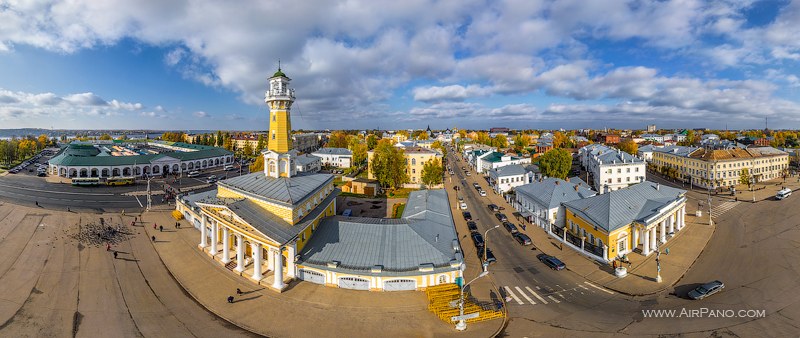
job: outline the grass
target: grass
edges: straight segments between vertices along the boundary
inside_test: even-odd
[[[394,204],[393,207],[392,218],[400,218],[403,213],[405,206],[405,204],[403,203],[396,203],[398,204]]]
[[[398,188],[400,189],[396,189],[388,191],[384,197],[393,198],[408,198],[410,192],[415,190],[417,189],[405,188]]]
[[[334,181],[335,188],[336,187],[340,187],[346,184],[347,182],[344,181],[340,178],[336,178]]]
[[[371,197],[364,194],[360,194],[345,192],[341,192],[340,191],[339,196],[349,197],[364,198],[371,198]]]

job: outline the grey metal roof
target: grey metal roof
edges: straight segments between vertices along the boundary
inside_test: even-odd
[[[328,270],[327,263],[333,261],[341,262],[337,270],[356,272],[367,275],[375,265],[384,267],[382,274],[391,273],[416,273],[421,264],[433,264],[435,271],[458,269],[451,267],[451,262],[460,263],[464,260],[453,248],[453,240],[457,240],[446,192],[440,189],[411,192],[404,214],[400,219],[392,219],[336,216],[324,219],[314,235],[300,253],[302,264],[313,266]]]
[[[586,189],[591,190],[591,186],[578,176],[576,176],[568,178],[568,181],[573,184],[582,186],[583,187]]]
[[[674,188],[648,181],[645,181],[628,187],[592,197],[564,202],[564,206],[583,218],[608,232],[612,231],[636,221],[642,222],[649,217],[661,212],[663,207],[674,201],[684,199],[685,190]]]
[[[526,169],[522,165],[516,164],[511,164],[513,165],[508,165],[490,170],[490,175],[493,175],[497,177],[517,176],[526,174]]]
[[[596,155],[598,159],[603,165],[614,164],[622,164],[639,163],[643,163],[644,161],[628,153],[611,147],[606,147],[608,148],[602,150]]]
[[[308,154],[302,154],[304,155],[300,155],[295,158],[295,163],[302,166],[318,161],[322,161],[320,157]]]
[[[665,147],[654,148],[653,151],[656,152],[667,153],[682,157],[687,157],[693,152],[700,148],[696,147],[686,146],[663,146]]]
[[[316,151],[312,152],[312,154],[317,155],[317,154],[322,155],[352,155],[351,151],[345,148],[321,148]]]
[[[550,209],[558,207],[563,202],[595,196],[596,192],[583,185],[579,185],[557,178],[548,177],[536,182],[531,183],[516,187],[515,190],[516,193],[525,195]],[[577,185],[578,189],[574,189]]]
[[[754,157],[771,156],[788,155],[788,153],[777,149],[772,147],[752,147],[745,150]]]
[[[638,148],[638,152],[652,152],[659,147],[652,145],[646,145]]]
[[[262,171],[228,179],[217,182],[218,186],[219,185],[252,197],[264,199],[280,204],[289,206],[298,204],[311,194],[324,187],[328,182],[333,180],[334,176],[330,174],[317,174],[299,175],[288,178],[275,178],[266,176]]]

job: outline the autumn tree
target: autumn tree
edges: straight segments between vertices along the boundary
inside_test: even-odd
[[[476,133],[476,136],[474,140],[475,141],[481,144],[490,145],[491,145],[491,140],[490,136],[485,132],[481,131]]]
[[[257,139],[256,152],[259,153],[266,148],[267,148],[267,142],[263,134],[260,134]]]
[[[442,163],[438,158],[434,158],[424,163],[422,171],[421,176],[422,183],[428,186],[433,186],[438,185],[442,183],[444,171]]]
[[[559,148],[555,148],[549,151],[548,151],[539,158],[539,166],[543,175],[545,176],[565,179],[571,168],[572,160],[570,153],[563,149]]]
[[[345,132],[337,131],[330,134],[326,147],[333,148],[348,148],[348,136]]]
[[[253,148],[250,142],[246,142],[243,148],[242,149],[242,153],[246,156],[252,156],[253,154]]]
[[[374,155],[369,167],[373,175],[382,187],[388,187],[397,188],[402,186],[402,184],[408,181],[408,177],[406,173],[406,163],[403,150],[393,146],[387,142],[379,142],[374,151]]]
[[[367,146],[368,150],[373,150],[377,145],[378,138],[375,134],[371,134],[367,136],[366,141]]]
[[[567,136],[560,132],[561,131],[556,131],[553,135],[553,147],[556,148],[562,148],[566,146],[567,140]]]
[[[521,152],[527,147],[528,147],[530,141],[528,136],[521,133],[517,133],[513,138],[515,152]]]
[[[508,144],[506,136],[502,135],[496,135],[495,137],[491,139],[490,145],[493,147],[500,148],[505,148],[509,145]]]
[[[638,151],[638,145],[631,139],[626,139],[617,144],[617,148],[627,153],[632,155],[636,155]]]
[[[250,172],[256,172],[263,171],[264,169],[264,157],[262,156],[257,156],[254,162],[249,165],[249,168]]]
[[[105,133],[101,135],[99,139],[102,140],[111,140],[113,139],[109,134]]]
[[[216,146],[219,147],[223,147],[224,143],[224,140],[222,132],[218,130],[216,136]]]
[[[440,141],[437,140],[432,143],[431,148],[438,150],[443,156],[445,159],[447,156],[447,149],[445,145]]]
[[[352,149],[351,150],[353,158],[353,162],[354,166],[361,165],[367,158],[367,145],[364,143],[359,143],[355,145],[354,145]]]
[[[739,183],[743,185],[748,185],[748,190],[751,186],[753,182],[752,183],[752,178],[749,172],[749,168],[743,168],[741,171],[739,179]]]

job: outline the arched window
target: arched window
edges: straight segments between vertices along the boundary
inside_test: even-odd
[[[416,165],[416,159],[414,158],[411,159],[411,164],[414,165]]]

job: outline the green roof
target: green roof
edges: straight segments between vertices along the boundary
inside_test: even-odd
[[[163,157],[171,157],[182,161],[199,160],[216,157],[232,155],[233,153],[222,148],[208,147],[208,149],[186,152],[175,151],[173,152],[166,152],[159,154],[154,154],[130,156],[76,156],[64,151],[50,159],[49,163],[54,165],[75,166],[114,166],[125,165],[146,164]]]
[[[278,70],[274,73],[272,77],[286,77],[288,78],[281,70],[279,67]]]

